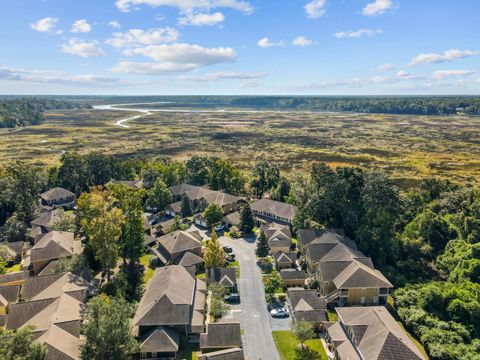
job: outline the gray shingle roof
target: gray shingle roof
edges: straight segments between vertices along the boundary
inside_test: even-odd
[[[212,352],[206,353],[207,354],[198,355],[198,360],[244,360],[245,358],[243,351],[241,348],[231,348],[233,349],[229,349]]]
[[[280,264],[294,264],[296,261],[297,255],[295,252],[291,252],[287,253],[280,252],[273,255],[275,259],[276,262]]]
[[[397,323],[384,306],[375,306],[373,307],[358,307],[336,308],[340,321],[344,327],[359,335],[352,344],[365,359],[380,360],[414,360],[423,359],[423,356],[404,331]]]
[[[333,282],[337,289],[343,288],[347,289],[348,288],[392,288],[393,286],[380,271],[371,268],[357,261],[353,261],[349,266],[333,279]]]
[[[260,199],[251,204],[252,211],[259,212],[263,212],[267,213],[272,214],[281,218],[287,219],[289,221],[293,221],[296,211],[296,207],[293,205],[269,199]]]
[[[188,251],[183,254],[177,265],[181,265],[185,267],[202,264],[205,261],[201,257],[189,251]]]
[[[292,269],[282,269],[279,273],[282,279],[285,280],[305,280],[307,277],[305,272],[300,270]]]
[[[216,348],[241,347],[241,339],[240,322],[219,322],[217,323],[207,323],[206,333],[202,333],[200,336],[200,347],[203,349]]]
[[[141,345],[140,343],[141,352],[177,352],[179,348],[180,341],[180,337],[178,333],[166,327],[162,326],[154,329],[140,338]]]
[[[22,300],[35,300],[48,299],[60,297],[64,293],[69,294],[78,300],[82,301],[86,296],[88,291],[92,289],[92,284],[81,277],[69,272],[63,273],[41,276],[33,276],[26,279],[22,289]]]
[[[236,273],[236,267],[229,268],[225,267],[217,267],[215,268],[210,268],[206,270],[206,276],[207,284],[214,282],[218,283],[227,287],[233,287],[237,284]]]
[[[74,193],[68,190],[59,187],[55,187],[55,188],[49,190],[41,194],[40,196],[43,200],[47,201],[51,201],[68,198],[69,197],[74,197],[75,195]]]
[[[74,234],[69,232],[52,231],[46,234],[34,245],[30,251],[30,257],[32,262],[50,260],[71,256],[75,254],[79,254],[81,251],[81,246],[80,242],[74,240]]]
[[[202,243],[192,234],[188,232],[180,230],[178,230],[171,233],[165,235],[157,239],[159,243],[169,254],[179,253],[179,252],[197,249],[202,247]]]
[[[308,321],[317,322],[326,321],[326,312],[325,314],[326,304],[325,299],[319,296],[318,292],[314,290],[294,289],[287,292],[290,305],[291,305],[296,320]]]

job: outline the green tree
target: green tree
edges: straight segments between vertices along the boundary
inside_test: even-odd
[[[292,324],[292,330],[295,335],[298,339],[300,341],[302,349],[305,349],[305,341],[314,338],[315,334],[313,325],[311,322],[303,321],[294,321]]]
[[[227,313],[230,307],[223,301],[224,297],[228,292],[227,288],[221,284],[215,283],[211,283],[208,288],[210,292],[211,296],[210,307],[210,314],[216,320],[220,318]]]
[[[8,245],[8,243],[0,243],[0,260],[1,260],[7,263],[11,261],[15,260],[16,254]]]
[[[44,360],[47,352],[46,346],[36,342],[34,342],[33,327],[24,327],[15,331],[9,330],[0,330],[0,359],[5,360]]]
[[[194,185],[203,185],[207,184],[209,176],[209,162],[208,158],[204,157],[196,156],[192,156],[186,163],[186,172],[187,178],[190,183]]]
[[[17,217],[18,220],[23,222],[27,225],[29,225],[31,221],[35,219],[38,213],[38,195],[42,186],[42,174],[39,168],[21,161],[18,161],[8,166],[7,171],[10,177],[10,184],[12,191]]]
[[[70,232],[74,232],[76,229],[76,224],[75,217],[65,212],[62,208],[58,208],[60,209],[57,209],[57,215],[56,219],[51,226],[53,230],[58,231]]]
[[[2,241],[6,241],[10,242],[26,240],[25,239],[28,228],[26,224],[22,221],[17,218],[17,213],[13,213],[7,220],[4,226],[0,228],[0,238]]]
[[[183,218],[185,218],[193,215],[192,208],[191,210],[191,205],[189,199],[185,196],[184,196],[181,201],[181,214]]]
[[[83,156],[75,152],[67,152],[61,156],[61,165],[58,172],[58,185],[79,195],[83,192],[86,191],[91,184],[90,179],[91,175],[86,161]]]
[[[133,316],[134,308],[121,298],[112,298],[104,295],[100,295],[90,300],[87,305],[86,314],[86,318],[82,327],[82,331],[85,336],[86,340],[85,344],[82,348],[82,359],[87,360],[94,360],[113,359],[126,360],[131,358],[133,354],[137,353],[139,349],[137,342],[130,332],[130,318]]]
[[[268,302],[272,302],[274,301],[274,297],[277,292],[282,290],[284,286],[284,283],[278,272],[275,271],[270,274],[263,277],[264,284],[264,287],[267,299]]]
[[[167,233],[170,233],[179,230],[184,230],[189,226],[186,224],[182,223],[182,220],[178,215],[174,217],[174,221],[172,225],[167,229]]]
[[[220,222],[223,216],[223,212],[222,208],[218,205],[214,203],[211,203],[205,210],[203,214],[203,216],[206,220],[207,222],[207,226],[210,228],[217,226]]]
[[[264,233],[262,231],[257,242],[256,251],[256,255],[259,257],[263,258],[268,256],[270,251],[270,247],[267,239]]]
[[[320,360],[322,359],[319,353],[312,349],[308,348],[300,347],[302,348],[296,348],[295,351],[295,360]]]
[[[205,268],[220,267],[225,265],[225,253],[218,239],[216,232],[212,229],[211,238],[207,243],[207,244],[204,256]]]
[[[245,234],[249,234],[252,232],[255,225],[251,208],[249,204],[246,204],[246,205],[242,207],[241,214],[241,221],[240,228]]]
[[[256,198],[261,198],[265,192],[267,192],[274,187],[276,187],[280,179],[280,172],[277,166],[267,161],[263,161],[256,163],[252,171],[252,176],[251,185],[255,194]]]
[[[290,189],[291,189],[290,183],[285,177],[281,176],[278,184],[273,190],[271,194],[271,198],[278,201],[285,202],[287,198],[290,193]]]
[[[151,190],[147,194],[147,198],[146,205],[151,208],[157,209],[157,211],[163,211],[167,206],[173,202],[173,196],[171,192],[168,188],[166,184],[159,177],[155,182]]]

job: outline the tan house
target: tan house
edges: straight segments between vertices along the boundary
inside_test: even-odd
[[[289,304],[291,309],[292,315],[296,321],[307,321],[313,323],[317,329],[321,329],[327,320],[326,315],[326,301],[316,290],[299,288],[293,289],[294,288],[288,290],[287,295]]]
[[[44,344],[47,348],[47,359],[77,360],[81,358],[81,347],[84,342],[80,335],[80,330],[85,308],[85,303],[91,284],[80,278],[70,273],[51,276],[32,277],[27,279],[23,288],[22,297],[26,301],[10,304],[5,328],[12,330],[28,326],[34,326],[33,334],[35,341]]]
[[[338,315],[338,322],[332,325],[328,329],[328,333],[329,341],[338,360],[361,360],[365,359],[372,360],[424,360],[424,357],[402,328],[398,324],[385,307],[381,306],[376,306],[372,307],[355,307],[337,308],[335,309]]]
[[[305,285],[306,280],[307,276],[305,272],[301,270],[293,269],[284,269],[280,270],[279,274],[283,281],[286,287],[304,287]]]
[[[305,259],[309,273],[313,274],[318,281],[320,291],[326,298],[327,302],[335,302],[341,305],[372,305],[385,304],[390,290],[393,286],[382,273],[374,268],[371,258],[367,257],[357,249],[353,241],[336,233],[326,232],[305,246]]]
[[[283,253],[287,253],[291,251],[292,242],[291,231],[289,225],[283,225],[276,223],[268,223],[270,224],[265,224],[260,227],[260,231],[264,234],[269,244],[271,253],[274,254],[282,252]]]
[[[177,264],[185,254],[187,252],[193,253],[199,257],[202,257],[202,237],[198,232],[194,231],[190,232],[181,230],[176,230],[174,232],[164,235],[157,239],[158,245],[154,252],[163,264]]]
[[[292,225],[297,209],[294,205],[289,204],[264,198],[256,201],[251,204],[251,208],[254,216],[258,224],[273,222],[284,224]]]
[[[284,253],[282,252],[278,252],[273,255],[275,262],[277,270],[295,268],[296,264],[297,254],[294,252],[288,252]]]
[[[154,359],[175,358],[180,347],[180,335],[199,337],[204,330],[204,315],[206,284],[201,280],[192,277],[183,266],[174,265],[157,268],[140,301],[132,323],[134,327],[134,331],[140,342],[141,359]]]
[[[82,252],[81,240],[74,240],[74,233],[66,232],[53,231],[46,234],[30,249],[28,257],[30,262],[29,266],[35,275],[39,275],[42,271],[44,274],[54,270],[57,260],[79,254]],[[26,266],[29,264],[23,264]]]
[[[170,190],[174,197],[175,202],[180,202],[185,197],[189,200],[191,208],[194,213],[202,212],[212,203],[219,205],[223,210],[224,214],[226,214],[240,210],[240,205],[244,198],[232,195],[219,191],[210,190],[204,187],[197,186],[186,184],[182,184],[170,187]],[[169,208],[171,214],[177,213],[173,207]]]
[[[40,205],[42,210],[46,211],[50,211],[57,208],[71,209],[74,207],[76,196],[73,192],[59,187],[56,187],[40,194]]]

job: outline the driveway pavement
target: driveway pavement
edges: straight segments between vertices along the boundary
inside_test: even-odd
[[[244,349],[249,360],[280,360],[272,335],[272,319],[267,310],[263,285],[262,283],[260,270],[256,264],[255,249],[255,242],[242,239],[233,239],[221,236],[220,239],[221,244],[231,246],[239,263],[241,273],[238,282],[241,300],[240,306],[241,310],[240,315],[240,319],[244,334]]]

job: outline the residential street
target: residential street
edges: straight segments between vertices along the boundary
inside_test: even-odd
[[[242,239],[232,239],[225,237],[221,237],[220,242],[224,245],[231,246],[239,262],[241,272],[239,282],[238,280],[241,299],[241,325],[244,330],[244,349],[249,360],[278,360],[279,356],[271,334],[272,330],[271,317],[266,307],[264,291],[259,268],[256,264],[255,249],[255,243]]]

